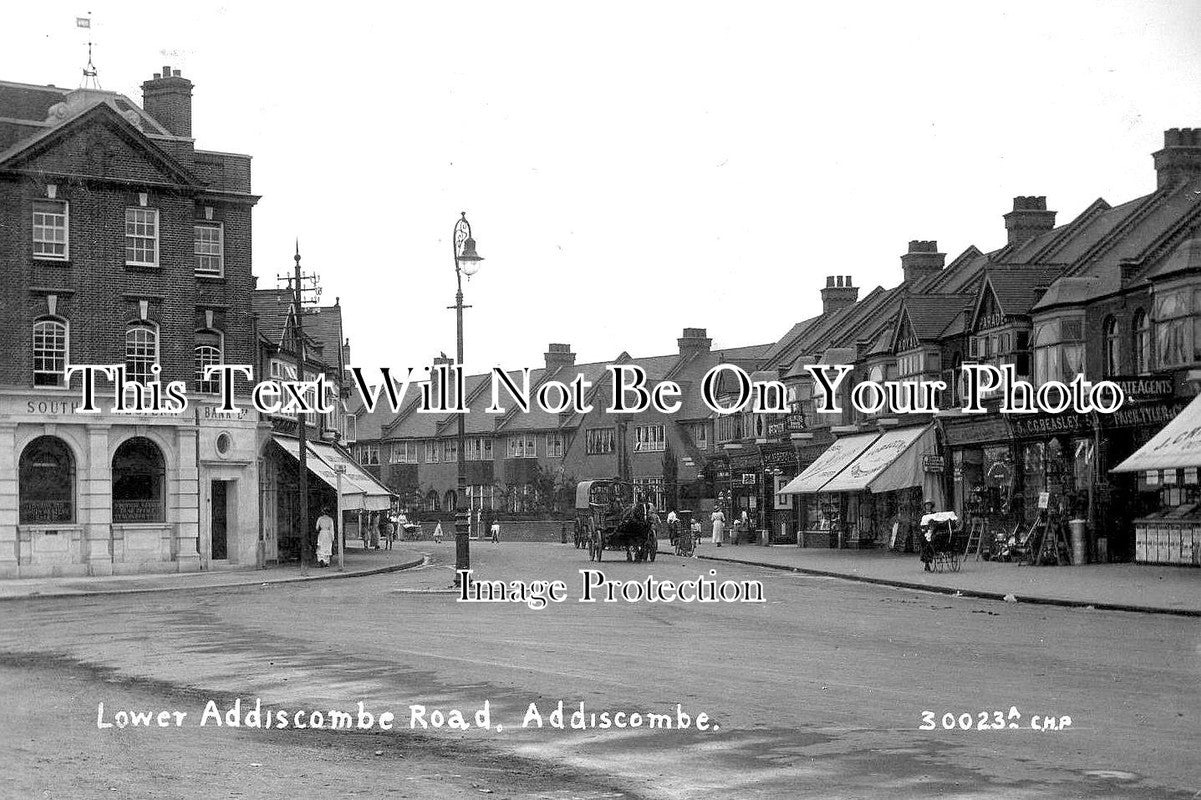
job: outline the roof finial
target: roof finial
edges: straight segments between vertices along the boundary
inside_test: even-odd
[[[295,247],[295,253],[294,260],[299,264],[301,257],[299,251],[299,247],[298,238],[297,236]]]
[[[88,83],[92,83],[90,88],[101,89],[98,79],[98,71],[94,65],[93,61],[92,52],[93,43],[91,40],[91,12],[88,10],[88,17],[76,17],[76,23],[77,27],[89,30],[87,45],[88,49],[88,59],[87,64],[82,70],[82,79],[80,88],[89,88]]]

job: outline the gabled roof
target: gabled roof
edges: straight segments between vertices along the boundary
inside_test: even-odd
[[[1066,268],[1061,265],[1049,266],[997,267],[987,269],[979,294],[981,303],[986,292],[991,290],[999,306],[1001,313],[1007,316],[1027,316],[1035,303],[1055,280],[1064,274]]]
[[[123,114],[111,102],[96,102],[85,106],[77,113],[58,124],[13,144],[0,154],[0,170],[17,170],[36,166],[37,160],[92,126],[103,126],[122,141],[134,152],[162,173],[163,182],[201,187],[195,175],[178,160],[154,143],[131,119],[132,114]],[[78,147],[86,149],[91,143],[81,141]]]

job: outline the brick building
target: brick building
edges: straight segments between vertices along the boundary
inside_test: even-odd
[[[167,66],[143,84],[143,106],[116,92],[0,82],[0,284],[0,303],[8,335],[0,348],[0,575],[90,574],[199,570],[213,563],[255,563],[257,533],[258,415],[224,418],[214,412],[216,384],[202,379],[201,368],[217,362],[254,364],[256,356],[251,297],[251,212],[258,198],[251,192],[249,156],[196,149],[191,122],[191,82]],[[79,380],[65,381],[65,367],[80,364],[123,364],[132,380],[184,381],[192,404],[186,416],[111,413],[112,384],[100,381],[101,414],[73,414],[80,397]]]
[[[785,375],[799,406],[811,405],[812,387],[802,365],[838,361],[856,365],[851,379],[946,380],[936,415],[861,414],[848,409],[834,418],[811,415],[806,434],[817,440],[812,468],[796,480],[791,523],[803,544],[901,545],[912,536],[923,498],[986,521],[989,532],[1022,530],[1049,505],[1051,514],[1088,520],[1094,557],[1124,560],[1135,557],[1135,518],[1172,509],[1185,511],[1200,498],[1195,469],[1164,477],[1172,488],[1158,486],[1155,476],[1113,474],[1111,470],[1171,420],[1195,392],[1201,353],[1196,333],[1201,283],[1201,135],[1194,129],[1173,129],[1164,134],[1164,147],[1153,155],[1157,187],[1151,193],[1115,206],[1099,198],[1068,223],[1058,225],[1043,196],[1018,196],[1004,217],[1005,245],[986,254],[973,246],[947,265],[934,242],[913,241],[902,259],[903,283],[793,328],[766,361]],[[1082,374],[1089,380],[1113,379],[1127,391],[1127,406],[1113,415],[1062,414],[999,415],[996,394],[985,402],[992,413],[966,416],[954,410],[961,403],[960,366],[972,363],[1012,366],[1018,376],[1037,386]],[[906,474],[902,485],[881,479],[863,466],[883,443],[894,444],[911,430],[911,448],[884,469]]]
[[[705,483],[705,466],[719,449],[715,444],[713,414],[701,403],[699,383],[710,367],[731,362],[752,371],[769,345],[715,350],[704,328],[685,328],[674,354],[635,359],[623,351],[610,361],[578,364],[569,344],[550,344],[541,367],[530,369],[531,396],[550,380],[569,382],[578,375],[592,384],[585,401],[595,407],[588,414],[552,414],[535,407],[525,414],[509,404],[506,414],[485,413],[492,398],[491,378],[486,375],[469,376],[465,379],[467,456],[467,502],[477,522],[493,514],[510,518],[562,516],[572,513],[575,483],[586,479],[623,477],[643,489],[660,510],[712,505],[712,479]],[[454,415],[418,413],[419,398],[415,387],[398,414],[380,407],[368,415],[360,408],[355,417],[355,458],[401,497],[406,507],[421,516],[451,514],[457,499],[457,433]],[[636,364],[647,371],[648,383],[672,379],[680,385],[683,409],[670,416],[652,410],[618,417],[604,413],[610,394],[608,364]],[[510,378],[519,386],[523,376],[513,371]],[[451,362],[443,355],[433,365]]]

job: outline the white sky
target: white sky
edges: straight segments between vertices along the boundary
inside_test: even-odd
[[[718,347],[769,342],[820,309],[818,291],[827,274],[851,274],[863,289],[900,282],[899,257],[910,239],[936,239],[950,259],[972,243],[987,251],[1004,243],[1003,215],[1016,195],[1044,195],[1065,223],[1099,195],[1116,204],[1154,189],[1151,159],[1167,127],[1201,127],[1201,7],[1196,2],[823,4],[610,2],[593,4],[472,2],[291,4],[124,3],[87,1],[6,5],[0,30],[0,79],[77,87],[86,37],[73,20],[91,10],[101,84],[141,102],[140,83],[168,63],[194,82],[194,133],[199,147],[254,155],[255,271],[263,287],[292,265],[293,239],[299,235],[305,267],[321,272],[327,303],[341,296],[355,364],[423,367],[439,350],[454,353],[453,276],[449,237],[460,210],[467,210],[485,263],[466,287],[468,367],[538,365],[548,342],[570,342],[582,361],[672,353],[682,327],[706,327]]]

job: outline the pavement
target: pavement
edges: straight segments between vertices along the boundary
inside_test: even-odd
[[[698,550],[698,558],[773,568],[801,573],[938,593],[1019,602],[1201,617],[1201,568],[1124,563],[1093,564],[1076,567],[1036,567],[967,558],[958,572],[925,573],[917,555],[871,550],[838,550],[789,546],[724,545],[720,548],[703,541]],[[668,551],[664,540],[660,552]]]
[[[317,581],[365,576],[408,569],[421,565],[425,560],[425,553],[410,544],[399,544],[390,550],[366,550],[352,541],[347,547],[342,571],[337,567],[336,552],[334,563],[328,568],[309,567],[307,575],[302,575],[299,564],[288,564],[263,568],[227,568],[198,572],[86,577],[37,578],[0,580],[0,600],[15,600],[33,598],[145,593],[191,589],[212,589],[244,586]]]

